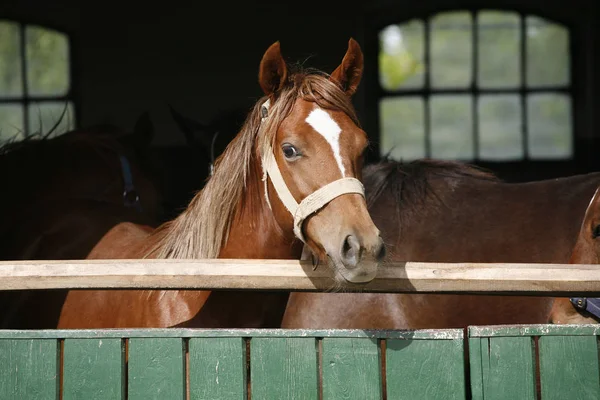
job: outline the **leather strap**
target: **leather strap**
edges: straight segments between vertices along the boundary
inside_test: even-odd
[[[594,317],[598,320],[600,320],[600,298],[570,298],[570,301],[575,308],[582,311],[585,311]]]
[[[128,160],[125,156],[121,155],[119,157],[123,176],[124,184],[123,199],[126,207],[135,207],[138,212],[142,212],[142,209],[139,196],[133,182],[133,178],[130,165]]]

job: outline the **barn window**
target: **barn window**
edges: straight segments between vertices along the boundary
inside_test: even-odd
[[[70,48],[69,38],[66,34],[40,26],[19,23],[14,21],[0,20],[0,143],[10,140],[17,140],[36,133],[48,133],[56,124],[56,128],[52,132],[53,136],[75,128],[75,118],[74,105],[71,93]]]
[[[442,12],[425,19],[415,19],[387,26],[379,31],[379,86],[378,95],[380,142],[380,152],[393,158],[407,160],[428,157],[469,161],[561,160],[573,158],[573,127],[572,123],[570,37],[566,27],[543,18],[508,11],[480,10]]]

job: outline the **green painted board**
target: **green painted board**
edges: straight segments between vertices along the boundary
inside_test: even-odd
[[[508,399],[535,400],[535,366],[532,337],[527,336],[521,337],[508,337],[474,338],[469,339],[469,351],[472,400],[495,400]]]
[[[568,400],[600,399],[600,391],[597,336],[541,336],[538,341],[540,365],[541,393],[543,400]]]
[[[412,400],[417,399],[465,399],[466,394],[465,389],[464,349],[462,340],[435,340],[388,340],[386,344],[386,377],[388,398]]]
[[[0,399],[7,400],[37,399],[41,400],[58,398],[58,379],[59,373],[58,368],[58,341],[51,339],[34,340],[20,339],[2,339],[0,343]]]
[[[0,338],[13,339],[27,339],[44,338],[57,339],[80,338],[165,338],[169,337],[184,338],[197,338],[204,337],[208,338],[221,337],[297,337],[301,338],[314,337],[327,337],[370,338],[391,339],[395,338],[404,339],[408,338],[417,339],[437,339],[441,334],[445,338],[463,338],[463,331],[459,329],[427,329],[415,331],[405,330],[384,330],[338,329],[317,330],[307,329],[203,329],[173,328],[155,328],[149,329],[138,328],[134,329],[104,329],[26,330],[0,330]]]
[[[489,340],[486,338],[482,338],[476,337],[474,338],[468,338],[469,367],[470,373],[470,387],[472,400],[479,400],[484,399],[484,376],[482,360],[482,353],[487,346],[482,345],[482,341]]]
[[[250,378],[252,399],[319,399],[319,368],[321,373],[323,399],[382,399],[381,358],[378,340],[386,340],[386,390],[388,399],[466,399],[463,335],[460,330],[432,331],[380,331],[330,330],[326,331],[294,330],[138,330],[0,331],[0,399],[58,399],[58,339],[64,337],[63,399],[142,399],[184,399],[186,369],[183,338],[189,338],[189,386],[191,399],[243,399],[247,397],[245,337],[250,337]],[[600,330],[595,326],[526,325],[494,327],[469,327],[470,380],[473,399],[535,400],[535,361],[532,337],[538,335],[542,400],[600,399],[600,371],[598,359],[598,337]],[[124,338],[129,338],[128,382],[125,382]],[[320,354],[317,345],[321,341]]]
[[[246,398],[246,350],[244,340],[240,337],[217,337],[213,338],[193,338],[189,340],[189,370],[190,400],[229,399],[233,400],[237,399],[241,400]]]
[[[250,366],[251,396],[253,400],[290,399],[318,399],[318,373],[316,341],[314,338],[252,338],[250,344]]]
[[[587,336],[600,335],[600,324],[574,325],[538,324],[531,325],[500,325],[478,326],[469,326],[468,331],[469,337],[492,337],[525,336]]]
[[[135,338],[129,340],[128,351],[128,400],[172,399],[185,399],[184,351],[182,338]]]
[[[114,400],[124,398],[123,359],[124,353],[121,339],[93,339],[68,339],[64,340],[63,371],[63,400],[75,399],[88,400]]]
[[[340,399],[373,400],[382,398],[381,367],[380,351],[377,339],[361,338],[322,338],[323,400],[329,400]]]

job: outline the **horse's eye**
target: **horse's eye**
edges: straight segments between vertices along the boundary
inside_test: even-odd
[[[592,236],[594,239],[600,237],[600,225],[597,225],[593,227],[592,232]]]
[[[298,151],[293,145],[289,144],[285,144],[282,146],[282,150],[286,159],[291,160],[297,159],[296,158],[300,155]]]

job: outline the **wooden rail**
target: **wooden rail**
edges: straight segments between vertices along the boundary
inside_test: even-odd
[[[333,282],[329,268],[323,264],[314,271],[311,262],[288,260],[211,259],[207,260],[63,260],[41,261],[0,261],[0,290],[46,289],[165,289],[250,290],[276,290],[321,292],[331,290]],[[558,296],[575,294],[600,297],[600,265],[548,264],[432,263],[407,262],[403,263],[390,263],[381,268],[375,280],[364,286],[344,285],[340,290],[351,291],[397,293],[475,293],[527,295],[541,296],[551,294]]]

